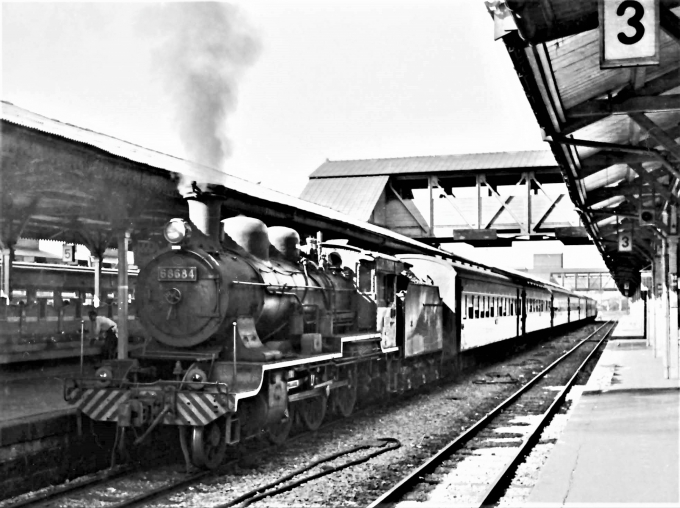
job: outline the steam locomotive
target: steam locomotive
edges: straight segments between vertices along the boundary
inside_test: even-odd
[[[260,220],[239,216],[219,221],[219,205],[206,196],[189,200],[190,220],[172,219],[163,230],[168,247],[142,268],[137,278],[136,313],[146,332],[144,347],[132,352],[129,359],[104,361],[93,377],[67,380],[63,396],[91,419],[116,425],[119,447],[124,447],[126,431],[133,429],[138,444],[159,425],[176,426],[188,467],[215,468],[221,463],[228,447],[246,439],[264,436],[274,443],[284,442],[296,417],[310,431],[319,427],[329,409],[348,417],[359,399],[407,390],[435,380],[456,366],[461,352],[564,323],[595,318],[595,302],[554,285],[458,258],[447,259],[417,255],[391,255],[368,251],[340,243],[311,241],[301,248],[298,232],[286,227],[266,227]]]

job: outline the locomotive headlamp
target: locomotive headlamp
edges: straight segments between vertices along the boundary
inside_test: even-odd
[[[164,228],[164,236],[167,241],[172,244],[178,244],[191,236],[191,229],[187,222],[182,219],[173,219],[168,222]]]
[[[113,374],[112,369],[108,366],[102,366],[95,372],[95,376],[97,379],[97,385],[101,387],[105,387],[109,386],[113,378]]]
[[[188,382],[188,385],[191,389],[198,390],[202,389],[204,387],[204,383],[208,381],[207,374],[201,369],[197,367],[191,367],[187,372],[184,379]]]

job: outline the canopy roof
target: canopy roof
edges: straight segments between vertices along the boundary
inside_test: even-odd
[[[640,285],[640,271],[649,266],[661,242],[672,230],[668,218],[678,203],[680,181],[680,2],[676,0],[659,0],[660,27],[659,66],[600,68],[600,31],[598,25],[598,2],[591,0],[506,0],[516,26],[513,30],[504,22],[505,35],[503,39],[533,110],[560,167],[573,201],[582,214],[583,221],[620,289],[627,296],[631,296]],[[634,248],[629,252],[619,251],[619,235],[631,235]],[[498,2],[489,8],[497,23],[502,20],[505,5]]]

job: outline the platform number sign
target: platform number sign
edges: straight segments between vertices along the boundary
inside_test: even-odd
[[[75,245],[69,244],[64,244],[63,247],[63,251],[62,260],[66,263],[74,263],[75,261]]]
[[[659,0],[599,0],[599,17],[601,47],[600,60],[600,68],[608,68],[651,65],[659,65]]]
[[[618,236],[618,252],[632,252],[633,248],[633,237],[632,232],[620,232]]]

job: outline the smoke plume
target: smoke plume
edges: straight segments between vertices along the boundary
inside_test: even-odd
[[[155,24],[159,29],[159,34],[163,42],[157,49],[156,62],[175,106],[177,124],[187,159],[221,170],[231,153],[231,146],[226,129],[226,118],[236,109],[238,83],[244,72],[255,60],[259,52],[260,44],[254,33],[236,7],[225,3],[207,2],[203,3],[185,2],[165,4],[154,10]]]

